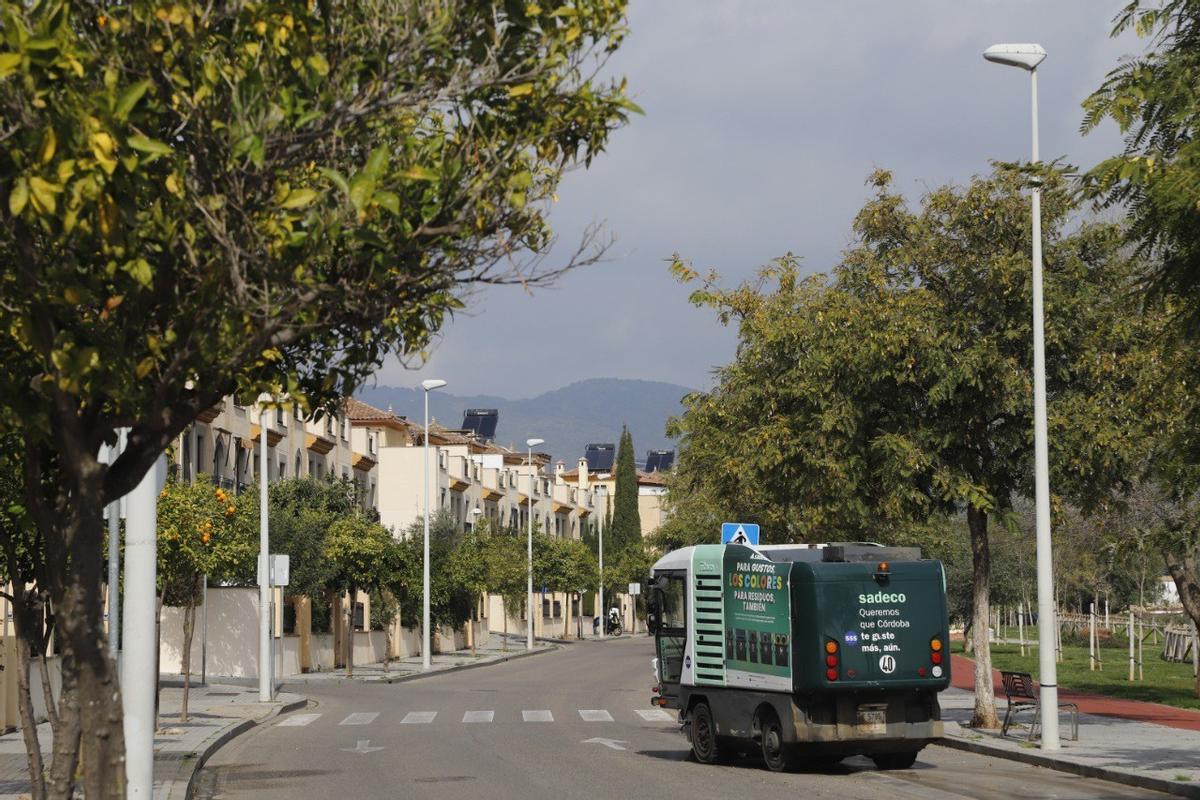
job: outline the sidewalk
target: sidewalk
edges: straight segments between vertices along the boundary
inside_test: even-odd
[[[155,739],[154,776],[154,796],[156,800],[185,800],[193,776],[213,752],[231,738],[272,717],[305,706],[306,699],[296,694],[278,693],[276,702],[260,705],[256,689],[210,683],[207,687],[193,686],[189,695],[189,721],[185,724],[179,723],[179,709],[182,698],[182,688],[162,687],[160,698],[160,730]],[[0,800],[14,800],[29,792],[28,772],[22,733],[18,730],[0,736]],[[45,757],[50,758],[52,737],[49,723],[38,725],[38,735]]]
[[[1159,705],[1060,690],[1060,701],[1078,703],[1080,710],[1079,741],[1069,741],[1069,720],[1065,713],[1060,717],[1061,751],[1046,754],[1038,746],[1038,740],[1027,741],[1029,712],[1021,714],[1022,725],[1011,727],[1007,737],[1001,737],[997,731],[966,728],[974,708],[972,685],[973,665],[969,659],[955,655],[952,667],[953,687],[940,695],[945,731],[943,745],[1069,772],[1165,792],[1178,796],[1200,798],[1200,712]],[[998,671],[994,676],[998,714],[1003,720],[1005,701]]]
[[[430,671],[424,671],[420,654],[390,661],[385,672],[382,662],[353,665],[353,677],[347,676],[345,669],[322,672],[311,672],[279,679],[284,686],[325,685],[352,682],[398,683],[435,674],[473,668],[540,654],[558,649],[558,640],[536,639],[533,651],[526,651],[526,637],[509,634],[506,646],[503,634],[491,633],[487,644],[477,648],[475,656],[469,649],[432,654]]]

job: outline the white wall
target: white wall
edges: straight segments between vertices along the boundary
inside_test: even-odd
[[[207,592],[208,607],[207,620],[207,676],[251,678],[258,675],[258,590],[254,588],[210,588]],[[162,610],[160,648],[160,670],[164,673],[178,673],[182,672],[183,625],[184,609],[164,606]],[[201,674],[201,661],[203,609],[197,607],[191,655],[191,673],[197,676]]]

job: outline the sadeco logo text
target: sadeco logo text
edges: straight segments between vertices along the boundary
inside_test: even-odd
[[[858,594],[858,603],[863,604],[898,603],[902,603],[906,602],[906,595],[903,593],[895,593],[878,592],[870,594]]]

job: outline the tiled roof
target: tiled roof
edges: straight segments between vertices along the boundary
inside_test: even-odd
[[[395,414],[389,411],[384,411],[354,398],[347,398],[343,404],[345,414],[353,421],[380,421],[391,420],[395,418]]]

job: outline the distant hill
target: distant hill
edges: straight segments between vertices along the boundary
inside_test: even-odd
[[[547,443],[538,449],[566,462],[568,469],[572,468],[589,443],[617,442],[624,423],[632,433],[638,463],[643,462],[649,449],[673,449],[676,445],[664,434],[667,418],[682,413],[681,399],[692,390],[683,386],[653,381],[601,378],[581,381],[530,399],[512,400],[490,395],[460,396],[439,390],[430,394],[430,416],[443,425],[456,428],[462,424],[463,412],[469,408],[497,408],[500,414],[495,442],[502,445],[515,445],[520,449],[527,437],[543,438]],[[420,424],[423,412],[422,389],[378,386],[361,389],[357,395],[362,401],[383,409],[391,407],[394,412]]]

